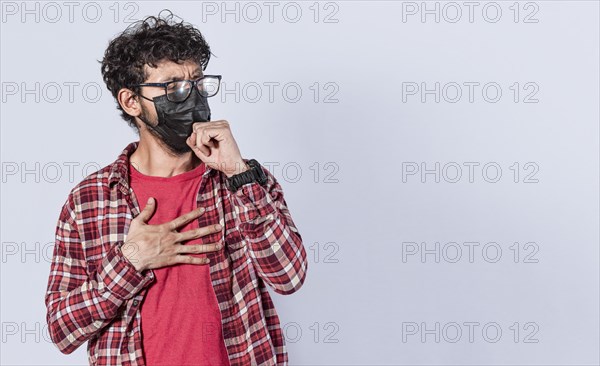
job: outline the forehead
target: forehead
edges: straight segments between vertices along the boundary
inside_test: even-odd
[[[161,82],[176,79],[186,79],[196,75],[202,75],[202,70],[199,64],[193,61],[186,61],[179,64],[169,60],[165,60],[157,63],[155,68],[148,65],[144,65],[144,69],[146,77],[146,81],[151,82]]]

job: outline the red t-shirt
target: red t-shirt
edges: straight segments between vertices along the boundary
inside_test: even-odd
[[[147,366],[230,365],[222,336],[221,315],[211,281],[208,265],[177,264],[176,265],[153,269],[156,280],[149,288],[141,306],[141,321],[143,349]],[[159,177],[143,175],[130,164],[130,183],[142,210],[149,197],[154,197],[157,207],[148,224],[162,224],[192,210],[197,207],[197,195],[206,164],[202,163],[194,169],[172,177]],[[198,228],[197,219],[178,230],[185,231]],[[194,239],[182,244],[196,244],[200,240]],[[191,254],[205,258],[206,254]]]

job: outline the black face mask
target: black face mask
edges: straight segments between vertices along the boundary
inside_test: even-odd
[[[158,124],[154,127],[144,118],[140,117],[162,140],[166,144],[174,151],[180,153],[191,152],[191,148],[187,145],[186,141],[193,131],[191,126],[196,122],[209,122],[211,116],[207,98],[202,96],[195,88],[184,102],[178,103],[172,102],[168,100],[166,94],[153,98],[158,117]]]

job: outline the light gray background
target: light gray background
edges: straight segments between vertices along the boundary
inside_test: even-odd
[[[87,365],[85,345],[67,357],[47,341],[44,299],[56,220],[69,191],[85,175],[111,162],[136,135],[118,115],[111,95],[104,88],[98,63],[110,39],[126,27],[125,15],[138,19],[167,7],[201,29],[216,55],[205,72],[221,74],[228,91],[238,83],[239,101],[230,93],[210,99],[214,119],[228,119],[243,155],[272,165],[311,260],[305,285],[296,295],[273,295],[286,335],[291,365],[515,364],[599,364],[599,174],[599,4],[595,1],[475,2],[472,22],[465,3],[427,2],[428,9],[440,8],[439,22],[430,14],[422,21],[422,3],[375,1],[239,3],[185,2],[76,3],[71,20],[65,3],[2,3],[1,36],[2,267],[1,271],[2,365]],[[407,82],[432,89],[437,81],[444,92],[437,104],[432,94],[403,95]],[[440,164],[439,183],[433,174],[403,176],[403,170],[425,163],[428,170]],[[439,264],[433,254],[409,256],[410,241],[433,250],[439,241]],[[484,100],[481,85],[499,85],[503,96],[495,103]],[[299,85],[303,96],[294,104],[294,88],[282,96],[282,85]],[[469,103],[465,82],[480,83]],[[455,96],[454,82],[461,86],[463,96],[456,104],[448,101]],[[279,83],[270,102],[266,83]],[[502,168],[502,176],[493,184],[494,166]],[[476,323],[473,339],[469,341],[468,322]],[[525,103],[526,96],[535,90],[536,103]],[[468,242],[479,242],[469,260]],[[256,85],[262,85],[262,99],[255,101]],[[454,24],[455,4],[464,12]],[[517,103],[510,86],[519,82]],[[469,163],[476,164],[472,181],[468,176]],[[457,165],[462,167],[462,176],[453,183]],[[310,86],[319,82],[317,102]],[[221,20],[225,6],[234,11]],[[452,264],[458,246],[463,255]],[[408,16],[414,4],[421,12]],[[492,264],[498,246],[502,256]],[[255,22],[257,5],[263,16]],[[492,22],[497,7],[503,12]],[[271,23],[268,5],[275,9]],[[68,85],[75,85],[71,101]],[[97,99],[94,85],[102,86]],[[295,23],[297,7],[303,11]],[[482,166],[492,167],[483,176]],[[485,96],[493,99],[493,88]]]

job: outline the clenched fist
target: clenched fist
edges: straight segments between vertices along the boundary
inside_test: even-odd
[[[222,172],[228,177],[241,173],[249,169],[247,165],[243,160],[236,142],[232,135],[228,121],[224,120],[216,120],[218,121],[200,122],[193,123],[193,131],[186,141],[195,154],[200,159],[208,166]]]

